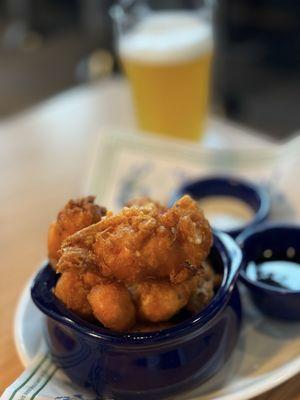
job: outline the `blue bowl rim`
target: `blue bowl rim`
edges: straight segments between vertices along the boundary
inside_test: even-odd
[[[233,176],[227,175],[209,175],[202,179],[195,179],[188,182],[179,187],[179,189],[175,191],[172,197],[171,202],[178,198],[184,194],[189,194],[190,188],[196,185],[203,184],[216,181],[223,182],[225,186],[233,182],[235,186],[243,187],[251,190],[258,198],[260,203],[258,209],[255,213],[252,219],[247,223],[242,225],[238,228],[224,230],[224,232],[232,236],[236,236],[249,227],[260,224],[268,218],[270,212],[271,204],[271,199],[266,189],[261,186],[254,183],[245,179]],[[197,197],[196,199],[208,197],[206,195]],[[247,204],[253,209],[251,205],[243,199],[243,202]],[[233,195],[232,197],[241,198]]]
[[[252,226],[251,228],[247,229],[240,234],[236,239],[237,244],[241,247],[242,251],[242,258],[239,276],[239,278],[248,288],[268,292],[269,294],[278,295],[300,295],[300,290],[296,290],[286,289],[274,286],[269,285],[259,281],[255,281],[249,278],[244,270],[246,265],[243,263],[245,255],[243,249],[243,243],[250,237],[258,233],[262,233],[274,229],[278,229],[283,230],[287,229],[298,230],[300,231],[300,225],[295,223],[279,222],[270,222]]]
[[[155,332],[143,333],[138,332],[119,334],[121,333],[111,332],[105,328],[97,327],[93,324],[83,320],[65,308],[59,300],[53,295],[52,302],[60,307],[65,309],[64,315],[60,314],[43,304],[41,300],[36,297],[36,288],[39,282],[39,275],[50,265],[47,261],[38,272],[33,282],[31,289],[31,296],[34,303],[44,314],[60,323],[73,329],[80,333],[93,338],[97,338],[110,344],[124,346],[122,345],[138,344],[151,346],[151,345],[167,341],[169,342],[200,330],[210,321],[226,306],[230,298],[238,276],[239,268],[242,256],[240,250],[232,238],[220,231],[214,231],[214,246],[217,246],[224,268],[223,279],[220,287],[216,294],[209,304],[199,313],[183,322],[176,325],[176,326]],[[232,259],[231,266],[229,264],[229,259]]]

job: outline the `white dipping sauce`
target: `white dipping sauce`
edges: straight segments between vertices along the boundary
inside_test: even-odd
[[[248,223],[252,220],[254,216],[254,212],[252,208],[246,203],[234,197],[228,196],[208,196],[198,201],[198,203],[212,227],[217,229],[224,230],[228,230],[240,228]]]

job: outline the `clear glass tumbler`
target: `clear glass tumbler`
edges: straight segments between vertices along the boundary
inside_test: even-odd
[[[140,128],[145,131],[192,140],[198,140],[204,130],[208,107],[209,97],[211,64],[213,52],[212,13],[212,2],[197,2],[197,7],[185,9],[158,10],[154,11],[149,8],[147,1],[121,1],[111,9],[111,14],[114,20],[118,53],[124,70],[130,82],[137,119]]]

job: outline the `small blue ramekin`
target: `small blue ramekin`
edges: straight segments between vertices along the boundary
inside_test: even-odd
[[[100,396],[119,399],[159,399],[176,394],[199,385],[216,373],[223,365],[235,346],[240,328],[241,308],[239,293],[236,285],[241,259],[241,251],[231,237],[221,232],[214,232],[214,244],[210,255],[210,259],[215,269],[223,273],[222,283],[215,296],[206,308],[196,315],[171,328],[151,333],[138,333],[118,334],[83,320],[67,310],[54,295],[52,291],[58,277],[47,262],[36,275],[31,291],[32,298],[37,307],[46,315],[46,341],[53,359],[74,382],[92,389]]]
[[[274,255],[272,259],[276,259],[276,255],[280,255],[281,260],[285,254],[287,260],[292,261],[291,257],[288,257],[289,249],[294,249],[295,255],[299,260],[300,248],[300,226],[285,224],[269,223],[254,227],[244,232],[236,239],[242,250],[242,258],[240,274],[240,279],[248,289],[252,299],[257,308],[269,316],[280,319],[289,320],[300,320],[300,291],[295,291],[273,286],[259,281],[255,281],[249,278],[245,271],[247,266],[250,261],[258,261],[266,250]]]
[[[254,212],[254,218],[247,224],[235,229],[225,230],[224,232],[235,238],[245,229],[263,222],[268,218],[270,211],[270,197],[267,191],[262,187],[238,178],[229,176],[212,176],[206,178],[186,183],[177,190],[172,197],[170,203],[171,205],[184,194],[188,194],[196,200],[202,199],[209,196],[228,196],[237,198],[247,204]]]

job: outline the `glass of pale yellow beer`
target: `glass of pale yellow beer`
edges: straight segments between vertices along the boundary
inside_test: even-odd
[[[115,7],[113,12],[117,33],[117,46],[122,66],[130,82],[138,124],[141,130],[191,140],[199,140],[204,130],[208,108],[211,65],[213,50],[212,25],[208,5],[191,10],[181,10],[153,11],[149,9],[147,2],[131,1],[129,9],[120,5]]]

